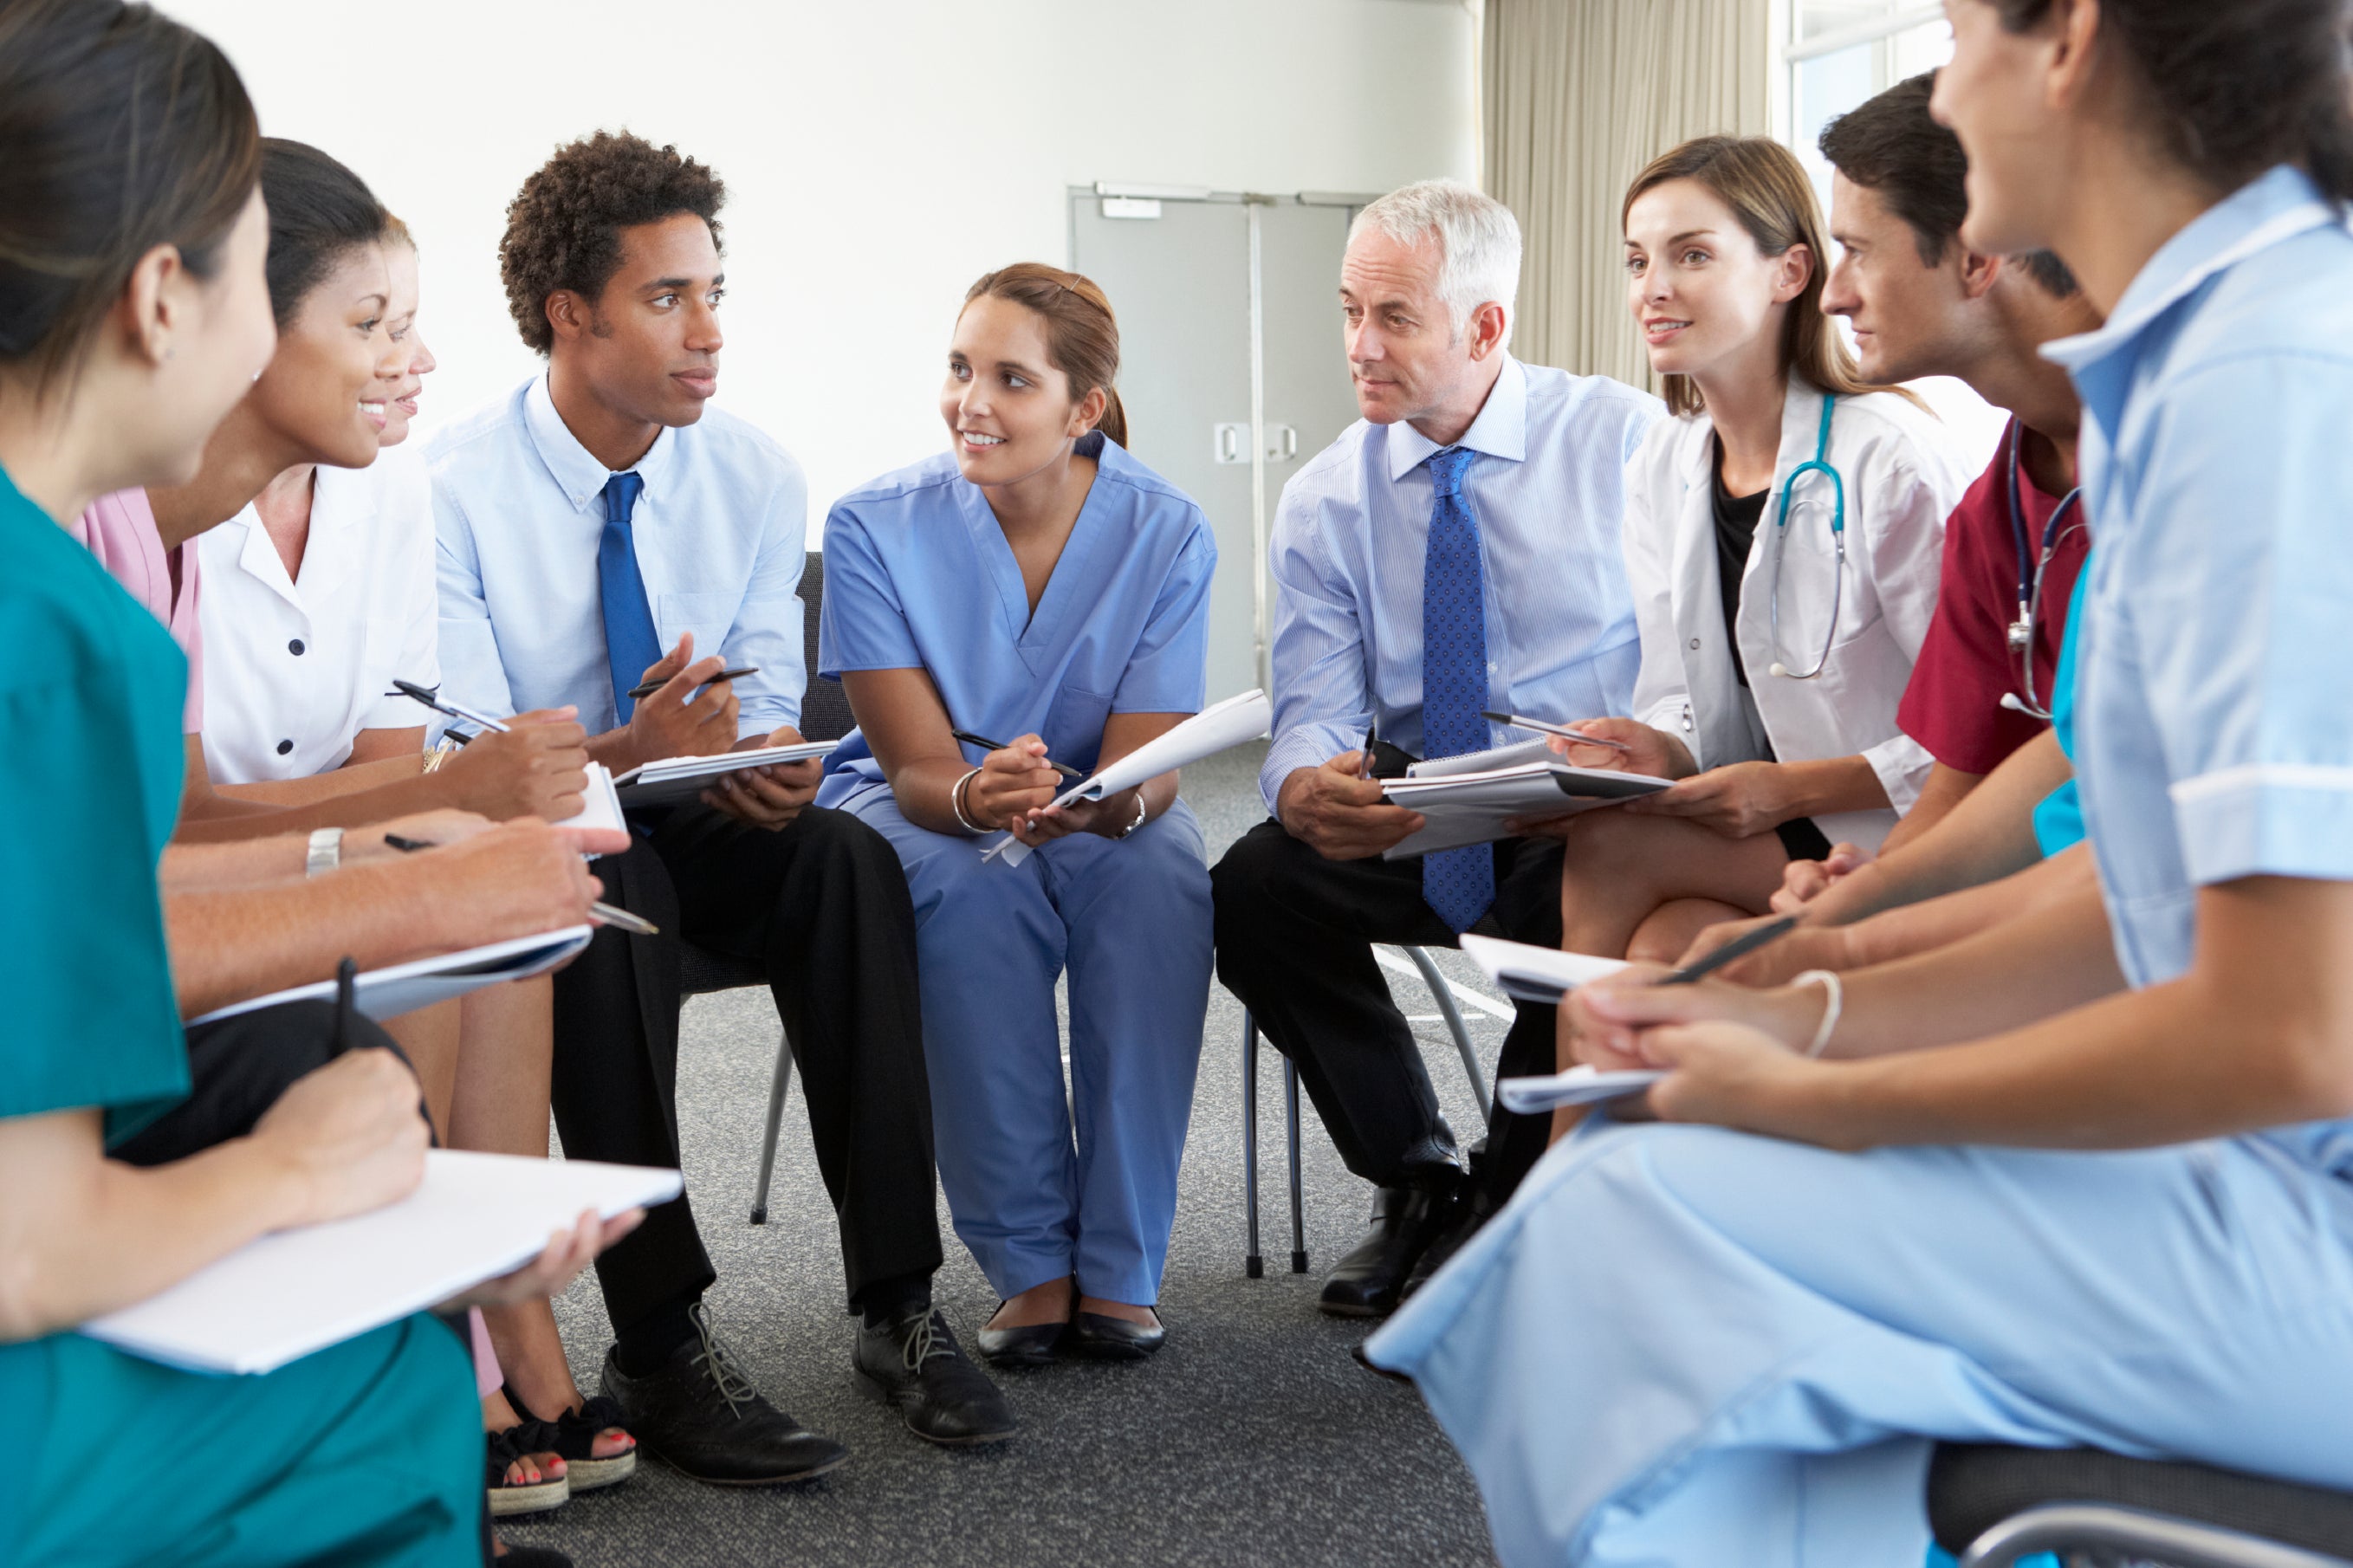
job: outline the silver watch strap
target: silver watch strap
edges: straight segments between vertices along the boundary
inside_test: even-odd
[[[312,831],[309,837],[305,864],[306,876],[315,876],[339,868],[341,847],[344,833],[343,827],[322,827]]]

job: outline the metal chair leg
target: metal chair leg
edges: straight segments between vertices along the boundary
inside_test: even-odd
[[[788,1039],[780,1039],[768,1103],[764,1143],[755,1193],[749,1220],[753,1226],[766,1224],[768,1202],[779,1134],[781,1117],[793,1071],[793,1059]]]
[[[1446,981],[1428,953],[1419,946],[1408,946],[1403,949],[1419,971],[1436,1002],[1461,1060],[1482,1113],[1492,1112],[1492,1104],[1478,1058],[1463,1018]]]
[[[1288,1142],[1289,1184],[1293,1244],[1290,1270],[1295,1275],[1308,1272],[1308,1255],[1304,1246],[1299,1078],[1296,1064],[1287,1055],[1284,1058],[1284,1076]]]
[[[1263,1277],[1263,1262],[1261,1248],[1257,1157],[1257,1106],[1259,1033],[1251,1014],[1244,1010],[1241,1058],[1242,1070],[1243,1149],[1248,1237],[1245,1268],[1247,1279],[1259,1279]]]

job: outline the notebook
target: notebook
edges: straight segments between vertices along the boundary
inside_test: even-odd
[[[1473,962],[1488,980],[1511,997],[1540,1005],[1556,1005],[1567,992],[1626,968],[1626,961],[1559,951],[1535,945],[1465,933],[1459,939],[1461,951]]]
[[[712,755],[676,757],[642,764],[613,778],[620,805],[628,808],[675,804],[698,798],[719,776],[768,763],[790,763],[828,756],[838,745],[838,742],[818,741],[723,752]]]
[[[1568,816],[1656,793],[1670,786],[1672,781],[1622,771],[1573,767],[1551,753],[1544,741],[1414,763],[1405,777],[1382,781],[1387,800],[1424,816],[1425,826],[1385,852],[1386,859],[1398,859],[1498,840],[1511,836],[1504,824],[1515,818]]]
[[[584,923],[361,973],[355,978],[355,1003],[358,1012],[378,1021],[461,995],[482,986],[543,973],[586,947],[595,929]],[[290,988],[231,1005],[188,1021],[193,1026],[288,1002],[333,999],[337,988],[332,979]]]
[[[1500,1079],[1496,1087],[1497,1100],[1506,1110],[1520,1114],[1546,1113],[1564,1105],[1586,1104],[1623,1098],[1641,1092],[1668,1074],[1660,1069],[1599,1070],[1586,1064],[1556,1074]]]
[[[436,1150],[427,1153],[424,1183],[408,1198],[365,1215],[264,1236],[146,1300],[94,1320],[79,1331],[146,1359],[202,1373],[260,1373],[442,1301],[523,1265],[543,1249],[551,1235],[592,1207],[603,1217],[668,1200],[682,1189],[675,1170]]]

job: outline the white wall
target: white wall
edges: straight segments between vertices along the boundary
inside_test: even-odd
[[[1067,262],[1066,186],[1101,180],[1182,184],[1233,190],[1380,190],[1419,177],[1475,172],[1472,21],[1461,5],[1399,0],[723,0],[413,1],[369,8],[327,0],[163,0],[164,9],[211,35],[243,72],[269,132],[314,142],[356,169],[417,233],[424,253],[422,326],[442,363],[425,392],[421,430],[498,395],[534,369],[507,315],[495,259],[506,202],[555,144],[599,127],[625,127],[702,158],[725,178],[728,289],[720,400],[794,449],[810,475],[812,543],[832,497],[944,444],[935,405],[947,335],[964,289],[983,270],[1021,258]]]

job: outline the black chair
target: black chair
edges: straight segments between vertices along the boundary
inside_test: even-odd
[[[1935,1539],[1966,1568],[2005,1568],[2033,1552],[2054,1552],[2068,1567],[2154,1563],[2168,1568],[2353,1568],[2353,1495],[2189,1463],[2127,1458],[2092,1449],[2038,1449],[1993,1445],[1940,1444],[1932,1460],[1927,1483],[1927,1510]]]
[[[819,552],[807,552],[800,590],[805,605],[804,653],[808,675],[799,728],[805,739],[839,741],[855,725],[840,683],[818,678],[818,632],[823,588],[823,564]],[[681,942],[682,993],[688,995],[768,984],[768,978],[760,964]],[[750,1215],[752,1225],[765,1224],[783,1109],[788,1091],[793,1065],[789,1043],[780,1038],[772,1081],[758,1179]]]

